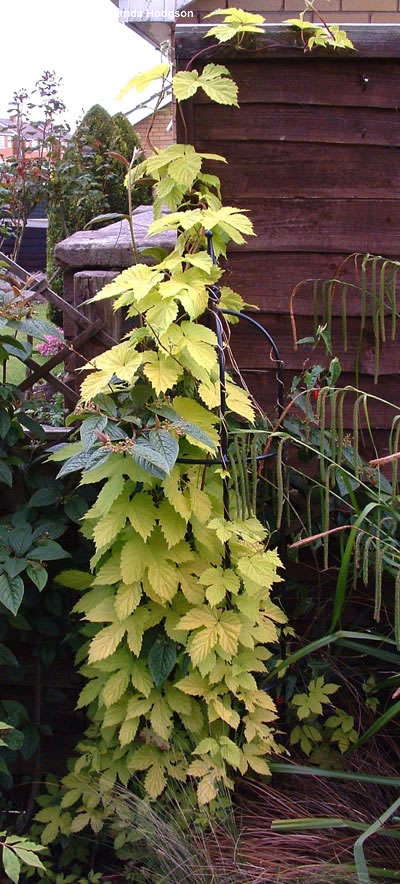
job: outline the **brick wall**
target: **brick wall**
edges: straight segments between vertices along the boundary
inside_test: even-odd
[[[173,128],[169,126],[172,116],[172,109],[170,104],[157,113],[154,122],[151,132],[151,140],[154,146],[161,149],[166,147],[175,142]],[[150,124],[152,115],[150,114],[138,123],[134,123],[134,128],[140,138],[142,146],[146,155],[152,152],[148,144],[146,146],[146,139]]]
[[[316,0],[315,4],[327,22],[366,23],[395,23],[400,24],[400,0]],[[244,0],[240,3],[235,1],[217,4],[215,0],[198,0],[192,7],[201,21],[201,14],[215,9],[217,5],[221,6],[241,6],[250,11],[258,11],[263,14],[267,22],[273,23],[282,21],[289,17],[297,16],[299,12],[304,9],[304,0]],[[316,15],[309,13],[306,17],[310,20],[318,20]]]

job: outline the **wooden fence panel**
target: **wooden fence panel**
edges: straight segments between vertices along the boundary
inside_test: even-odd
[[[219,153],[228,158],[228,166],[210,162],[206,169],[220,175],[224,203],[248,210],[258,236],[250,238],[245,247],[231,246],[223,281],[259,307],[261,319],[279,345],[289,380],[305,366],[325,359],[321,349],[294,348],[290,325],[290,300],[293,289],[302,279],[330,279],[345,256],[355,252],[377,254],[397,259],[400,254],[400,124],[399,106],[400,62],[395,52],[382,52],[382,57],[317,58],[313,57],[273,58],[268,50],[251,56],[250,50],[239,56],[224,46],[223,60],[239,87],[240,109],[214,106],[203,93],[196,95],[185,113],[190,138],[197,150]],[[273,364],[266,376],[260,372],[266,355],[247,326],[233,332],[232,341],[238,360],[266,407],[273,407],[275,399]],[[348,297],[348,352],[344,354],[340,323],[341,305],[339,296],[333,303],[333,343],[344,369],[343,383],[355,383],[354,367],[359,330],[360,297]],[[382,354],[381,368],[385,394],[400,403],[398,342],[388,341]],[[374,338],[369,317],[359,365],[363,387],[378,394],[380,387],[373,384],[374,360]],[[294,303],[298,321],[298,337],[313,335],[312,284],[307,284],[299,292]],[[183,69],[197,38],[180,35],[178,27],[178,58]],[[389,418],[381,406],[372,409],[375,427],[383,430]],[[347,264],[343,275],[346,281],[356,281],[354,264]],[[198,69],[213,58],[211,48],[206,60],[197,60]],[[178,117],[178,142],[184,139],[183,127]]]

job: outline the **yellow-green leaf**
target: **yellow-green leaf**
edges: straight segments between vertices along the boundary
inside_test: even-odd
[[[232,569],[224,569],[220,567],[206,569],[202,574],[199,579],[201,583],[207,587],[206,592],[206,597],[212,607],[221,603],[225,598],[227,592],[232,592],[236,594],[239,590],[240,586],[240,581]]]
[[[148,310],[146,314],[146,323],[149,325],[150,329],[155,329],[159,334],[166,331],[172,323],[176,320],[178,313],[178,306],[173,298],[161,302]]]
[[[120,554],[116,553],[111,555],[105,564],[98,571],[93,581],[93,585],[98,586],[104,586],[111,585],[121,580],[121,573]]]
[[[231,611],[224,611],[220,618],[218,626],[218,636],[220,645],[225,652],[232,655],[236,654],[237,650],[239,637],[241,629],[241,623],[238,616]]]
[[[126,510],[126,514],[134,529],[145,541],[150,536],[154,527],[156,521],[157,511],[151,494],[143,492],[138,492],[130,502]]]
[[[220,386],[219,381],[212,381],[210,378],[200,383],[198,392],[202,400],[209,409],[219,407],[220,403]]]
[[[142,645],[145,626],[149,615],[145,608],[139,608],[125,622],[125,626],[127,633],[127,639],[130,650],[138,657],[140,653]]]
[[[203,697],[207,695],[208,689],[207,681],[200,676],[200,674],[193,672],[192,674],[185,677],[175,684],[176,688],[186,694],[193,696],[199,696]]]
[[[136,75],[130,79],[117,96],[117,100],[123,99],[133,88],[139,93],[143,92],[143,91],[156,80],[167,77],[170,69],[170,65],[166,63],[162,63],[156,65],[147,71]]]
[[[217,623],[217,617],[215,612],[206,606],[201,606],[203,607],[194,608],[182,617],[178,625],[178,629],[190,630],[202,627],[214,627]]]
[[[145,789],[151,798],[156,799],[164,790],[166,786],[166,779],[163,768],[159,763],[152,765],[149,769],[144,781]]]
[[[232,382],[228,381],[226,383],[226,401],[229,410],[243,417],[252,423],[254,420],[254,408],[252,404],[250,395],[244,389],[239,387]]]
[[[103,686],[102,696],[104,703],[107,708],[111,706],[119,700],[125,692],[129,683],[129,673],[123,670],[119,670],[112,674],[107,681],[104,687]]]
[[[149,564],[147,573],[150,584],[157,595],[162,599],[169,602],[177,592],[179,584],[179,572],[175,566],[170,562],[160,558],[154,560]]]
[[[131,669],[131,678],[133,686],[146,697],[149,696],[154,686],[154,684],[150,674],[144,662],[139,660],[133,663]]]
[[[217,795],[217,788],[215,782],[215,776],[211,775],[207,775],[200,781],[198,787],[197,792],[198,802],[200,806],[203,806],[210,803]]]
[[[171,710],[167,702],[160,695],[155,701],[152,709],[150,719],[152,728],[158,736],[167,741],[169,738],[172,725],[171,715],[172,716]]]
[[[250,767],[257,773],[264,776],[270,776],[271,772],[268,764],[266,760],[264,759],[253,756],[247,756],[246,759]]]
[[[103,684],[103,679],[90,679],[84,687],[80,693],[76,708],[80,709],[90,704],[94,700],[98,698],[100,690]]]
[[[204,68],[200,78],[200,84],[202,89],[211,100],[222,105],[229,105],[238,107],[238,88],[236,83],[231,79],[228,69],[222,65],[212,64],[208,64]]]
[[[119,734],[119,740],[122,746],[132,743],[135,738],[137,731],[139,723],[139,718],[131,718],[124,721],[120,729]]]
[[[102,629],[91,641],[89,653],[89,663],[93,663],[105,659],[113,654],[125,634],[126,629],[125,625],[118,623],[115,623]]]
[[[170,389],[175,386],[182,374],[183,369],[176,360],[169,356],[166,356],[162,353],[149,351],[144,358],[144,373],[156,391],[157,395]]]
[[[179,102],[188,99],[194,95],[199,87],[199,75],[197,71],[184,71],[176,73],[173,79],[172,84],[175,97]]]
[[[142,593],[141,583],[137,582],[129,585],[123,583],[119,588],[115,597],[114,604],[115,611],[118,618],[121,621],[128,617],[137,607],[141,599]]]
[[[217,103],[221,104],[238,106],[237,98],[238,88],[235,82],[230,78],[228,69],[221,65],[207,64],[200,75],[197,71],[184,72],[180,72],[175,75],[173,79],[173,91],[176,98],[179,102],[187,99],[193,96],[201,87],[209,98]]]
[[[129,498],[129,494],[123,493],[118,499],[114,502],[104,517],[99,519],[94,527],[93,538],[97,548],[101,548],[109,546],[117,536],[125,525],[126,521],[126,511]]]
[[[180,185],[188,189],[191,188],[197,176],[200,171],[202,162],[201,155],[197,154],[192,145],[182,145],[182,156],[177,158],[171,162],[168,168],[168,174]]]
[[[135,719],[143,715],[145,715],[150,711],[152,704],[152,700],[148,698],[142,698],[137,696],[130,699],[128,703],[126,715],[127,719]],[[150,765],[152,756],[150,756]]]
[[[186,522],[169,502],[170,501],[164,499],[158,509],[158,518],[161,529],[169,548],[173,547],[185,538],[187,527]]]
[[[210,517],[212,509],[212,504],[210,499],[206,492],[201,489],[191,482],[189,487],[190,501],[193,515],[202,523],[207,522]]]
[[[191,511],[188,501],[180,487],[180,473],[178,467],[174,467],[169,476],[164,480],[163,485],[165,495],[173,507],[186,522],[190,519]]]
[[[214,707],[216,715],[224,721],[231,727],[236,730],[239,726],[240,722],[240,716],[236,711],[232,709],[230,703],[228,699],[224,701],[218,698],[214,698],[212,701],[212,706]]]
[[[127,541],[122,549],[120,563],[121,576],[125,584],[129,584],[141,580],[145,570],[147,559],[146,545],[139,535],[132,535],[131,539]]]

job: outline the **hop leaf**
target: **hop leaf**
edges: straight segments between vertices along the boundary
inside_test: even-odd
[[[122,669],[123,670],[118,670],[110,676],[103,689],[102,697],[107,708],[111,706],[119,700],[125,692],[129,683],[129,673]]]
[[[182,517],[169,502],[170,501],[164,499],[158,509],[158,517],[162,532],[167,542],[169,548],[173,547],[184,539],[187,528],[186,521]]]
[[[128,384],[132,384],[137,380],[136,373],[142,361],[142,355],[134,350],[130,342],[125,342],[114,347],[92,360],[92,364],[95,366],[96,372],[91,372],[81,385],[81,396],[84,401],[89,401],[99,394],[108,390],[111,384],[122,381]]]
[[[251,13],[238,8],[233,7],[228,9],[216,9],[204,17],[207,18],[218,15],[224,17],[224,22],[214,27],[207,32],[206,37],[214,37],[220,42],[226,42],[245,33],[263,33],[263,29],[259,26],[266,21],[262,15]]]
[[[157,514],[157,510],[150,494],[143,492],[138,492],[133,498],[126,509],[126,515],[136,532],[146,541],[151,534],[155,525]]]
[[[150,351],[144,356],[144,373],[154,388],[157,395],[170,389],[175,386],[182,373],[182,369],[178,362],[171,357]]]
[[[316,25],[310,22],[305,21],[301,15],[299,19],[287,19],[284,23],[298,29],[301,33],[306,46],[310,52],[315,46],[320,47],[331,47],[334,49],[347,49],[354,50],[354,45],[347,35],[345,31],[340,29],[339,25],[332,25],[328,28],[324,26]],[[307,33],[311,35],[306,42],[305,37]]]
[[[237,593],[239,591],[240,581],[234,572],[230,569],[222,569],[222,567],[212,567],[203,572],[199,579],[200,583],[206,586],[206,597],[211,606],[216,606],[224,600],[227,592]]]
[[[192,70],[194,71],[184,71],[176,74],[173,79],[173,91],[176,98],[179,102],[187,99],[193,97],[196,93],[199,87],[199,72]]]
[[[194,148],[190,145],[184,145],[182,156],[177,158],[169,164],[168,173],[178,185],[182,186],[186,189],[190,188],[200,172],[202,162],[201,155],[197,154]]]
[[[323,710],[323,704],[327,704],[331,702],[330,695],[336,692],[340,686],[333,684],[325,684],[323,675],[310,682],[307,693],[295,694],[291,702],[297,707],[297,715],[300,720],[307,718],[312,714],[320,715]]]
[[[92,663],[105,659],[113,654],[125,634],[126,627],[118,622],[102,629],[94,638],[91,643],[89,654],[89,662]]]
[[[172,714],[169,706],[165,699],[160,696],[154,702],[150,718],[152,727],[155,733],[164,740],[168,740],[170,733],[172,724],[171,719]]]
[[[169,64],[163,63],[155,66],[146,72],[136,75],[130,79],[117,96],[117,100],[121,99],[133,89],[134,89],[139,93],[143,92],[150,84],[159,79],[164,78],[168,75],[170,68]]]
[[[254,421],[254,410],[250,396],[245,390],[229,380],[226,384],[226,399],[228,408],[233,412],[252,422]]]
[[[203,213],[203,223],[205,228],[211,230],[219,226],[236,244],[243,244],[245,241],[242,234],[249,236],[255,235],[251,221],[242,213],[236,208],[229,206],[224,206],[218,209],[209,209]]]
[[[198,802],[200,806],[203,806],[210,803],[217,795],[217,788],[215,782],[215,776],[209,775],[204,777],[200,782],[198,786],[197,792]]]
[[[223,65],[209,64],[205,66],[200,77],[200,84],[203,90],[210,99],[216,103],[238,107],[237,94],[238,96],[238,88],[236,83],[230,78],[229,71]]]
[[[237,98],[238,88],[236,84],[230,77],[228,69],[224,65],[207,64],[200,75],[197,71],[184,72],[180,72],[175,75],[173,79],[173,91],[176,98],[179,102],[192,97],[200,87],[211,100],[220,104],[238,106]]]
[[[155,799],[164,791],[166,784],[166,779],[163,767],[158,763],[150,767],[146,775],[144,784],[146,790],[151,798]]]

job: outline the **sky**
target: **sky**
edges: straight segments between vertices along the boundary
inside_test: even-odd
[[[30,90],[44,70],[54,70],[63,81],[60,94],[67,107],[66,120],[73,129],[78,119],[94,104],[102,104],[110,113],[129,110],[144,99],[132,92],[121,101],[116,101],[116,95],[133,75],[159,62],[159,54],[143,39],[118,20],[118,8],[109,0],[1,0],[2,44],[1,48],[2,74],[0,81],[0,117],[6,117],[8,105],[14,91],[23,87]]]

